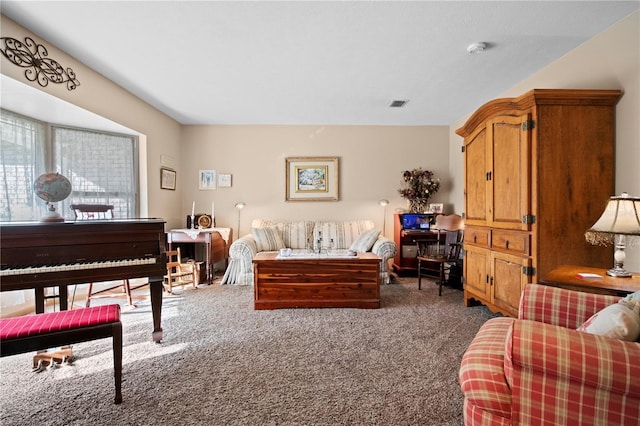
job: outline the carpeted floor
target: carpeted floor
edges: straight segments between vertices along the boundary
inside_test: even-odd
[[[458,388],[457,374],[461,357],[479,327],[494,314],[482,306],[469,308],[462,306],[462,291],[446,288],[438,298],[436,285],[429,283],[419,292],[414,278],[401,278],[396,283],[381,287],[382,308],[377,310],[339,309],[291,309],[267,311],[253,311],[253,287],[211,285],[165,297],[163,305],[164,343],[156,344],[151,341],[151,314],[148,302],[139,303],[136,309],[123,311],[124,349],[123,404],[114,405],[111,341],[106,339],[74,345],[75,363],[40,373],[31,373],[32,353],[0,358],[0,425],[159,425],[462,425],[462,396]]]

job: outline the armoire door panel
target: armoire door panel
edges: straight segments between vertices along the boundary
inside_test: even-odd
[[[486,224],[487,220],[487,175],[489,168],[487,161],[487,154],[486,133],[484,127],[466,142],[465,149],[465,221],[468,224]]]
[[[529,226],[523,222],[522,217],[529,214],[529,187],[530,177],[529,154],[530,147],[529,138],[530,131],[524,129],[524,123],[528,121],[529,114],[518,116],[506,116],[491,120],[488,124],[488,138],[491,142],[492,154],[492,159],[490,181],[490,220],[492,226],[505,228],[526,230]]]

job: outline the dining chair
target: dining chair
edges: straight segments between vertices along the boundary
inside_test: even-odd
[[[446,216],[444,215],[437,215],[435,224],[433,228],[437,235],[435,240],[423,241],[417,241],[417,256],[418,288],[421,289],[421,282],[423,273],[437,273],[438,277],[439,293],[440,297],[442,293],[442,287],[446,281],[445,278],[453,266],[458,266],[461,262],[460,256],[464,234],[464,224],[461,216],[456,214]]]

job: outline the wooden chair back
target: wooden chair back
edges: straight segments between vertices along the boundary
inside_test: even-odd
[[[165,275],[164,283],[166,291],[171,294],[174,286],[182,286],[190,284],[197,289],[198,282],[196,276],[196,267],[195,263],[183,263],[181,257],[180,249],[179,247],[174,250],[170,250],[166,251],[167,263],[167,275]]]
[[[89,220],[112,219],[114,218],[113,209],[114,211],[114,205],[98,204],[71,204],[70,209],[74,212],[76,220]]]
[[[437,230],[455,231],[464,229],[464,221],[460,215],[456,214],[449,215],[437,215],[435,219],[435,223],[432,227],[432,229]]]

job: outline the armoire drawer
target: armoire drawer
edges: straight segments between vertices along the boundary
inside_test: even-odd
[[[503,230],[493,229],[491,239],[491,249],[528,256],[530,255],[530,234],[527,232],[508,230]]]
[[[464,242],[476,246],[490,248],[490,236],[491,230],[488,228],[479,228],[468,226],[466,226],[464,232]]]

